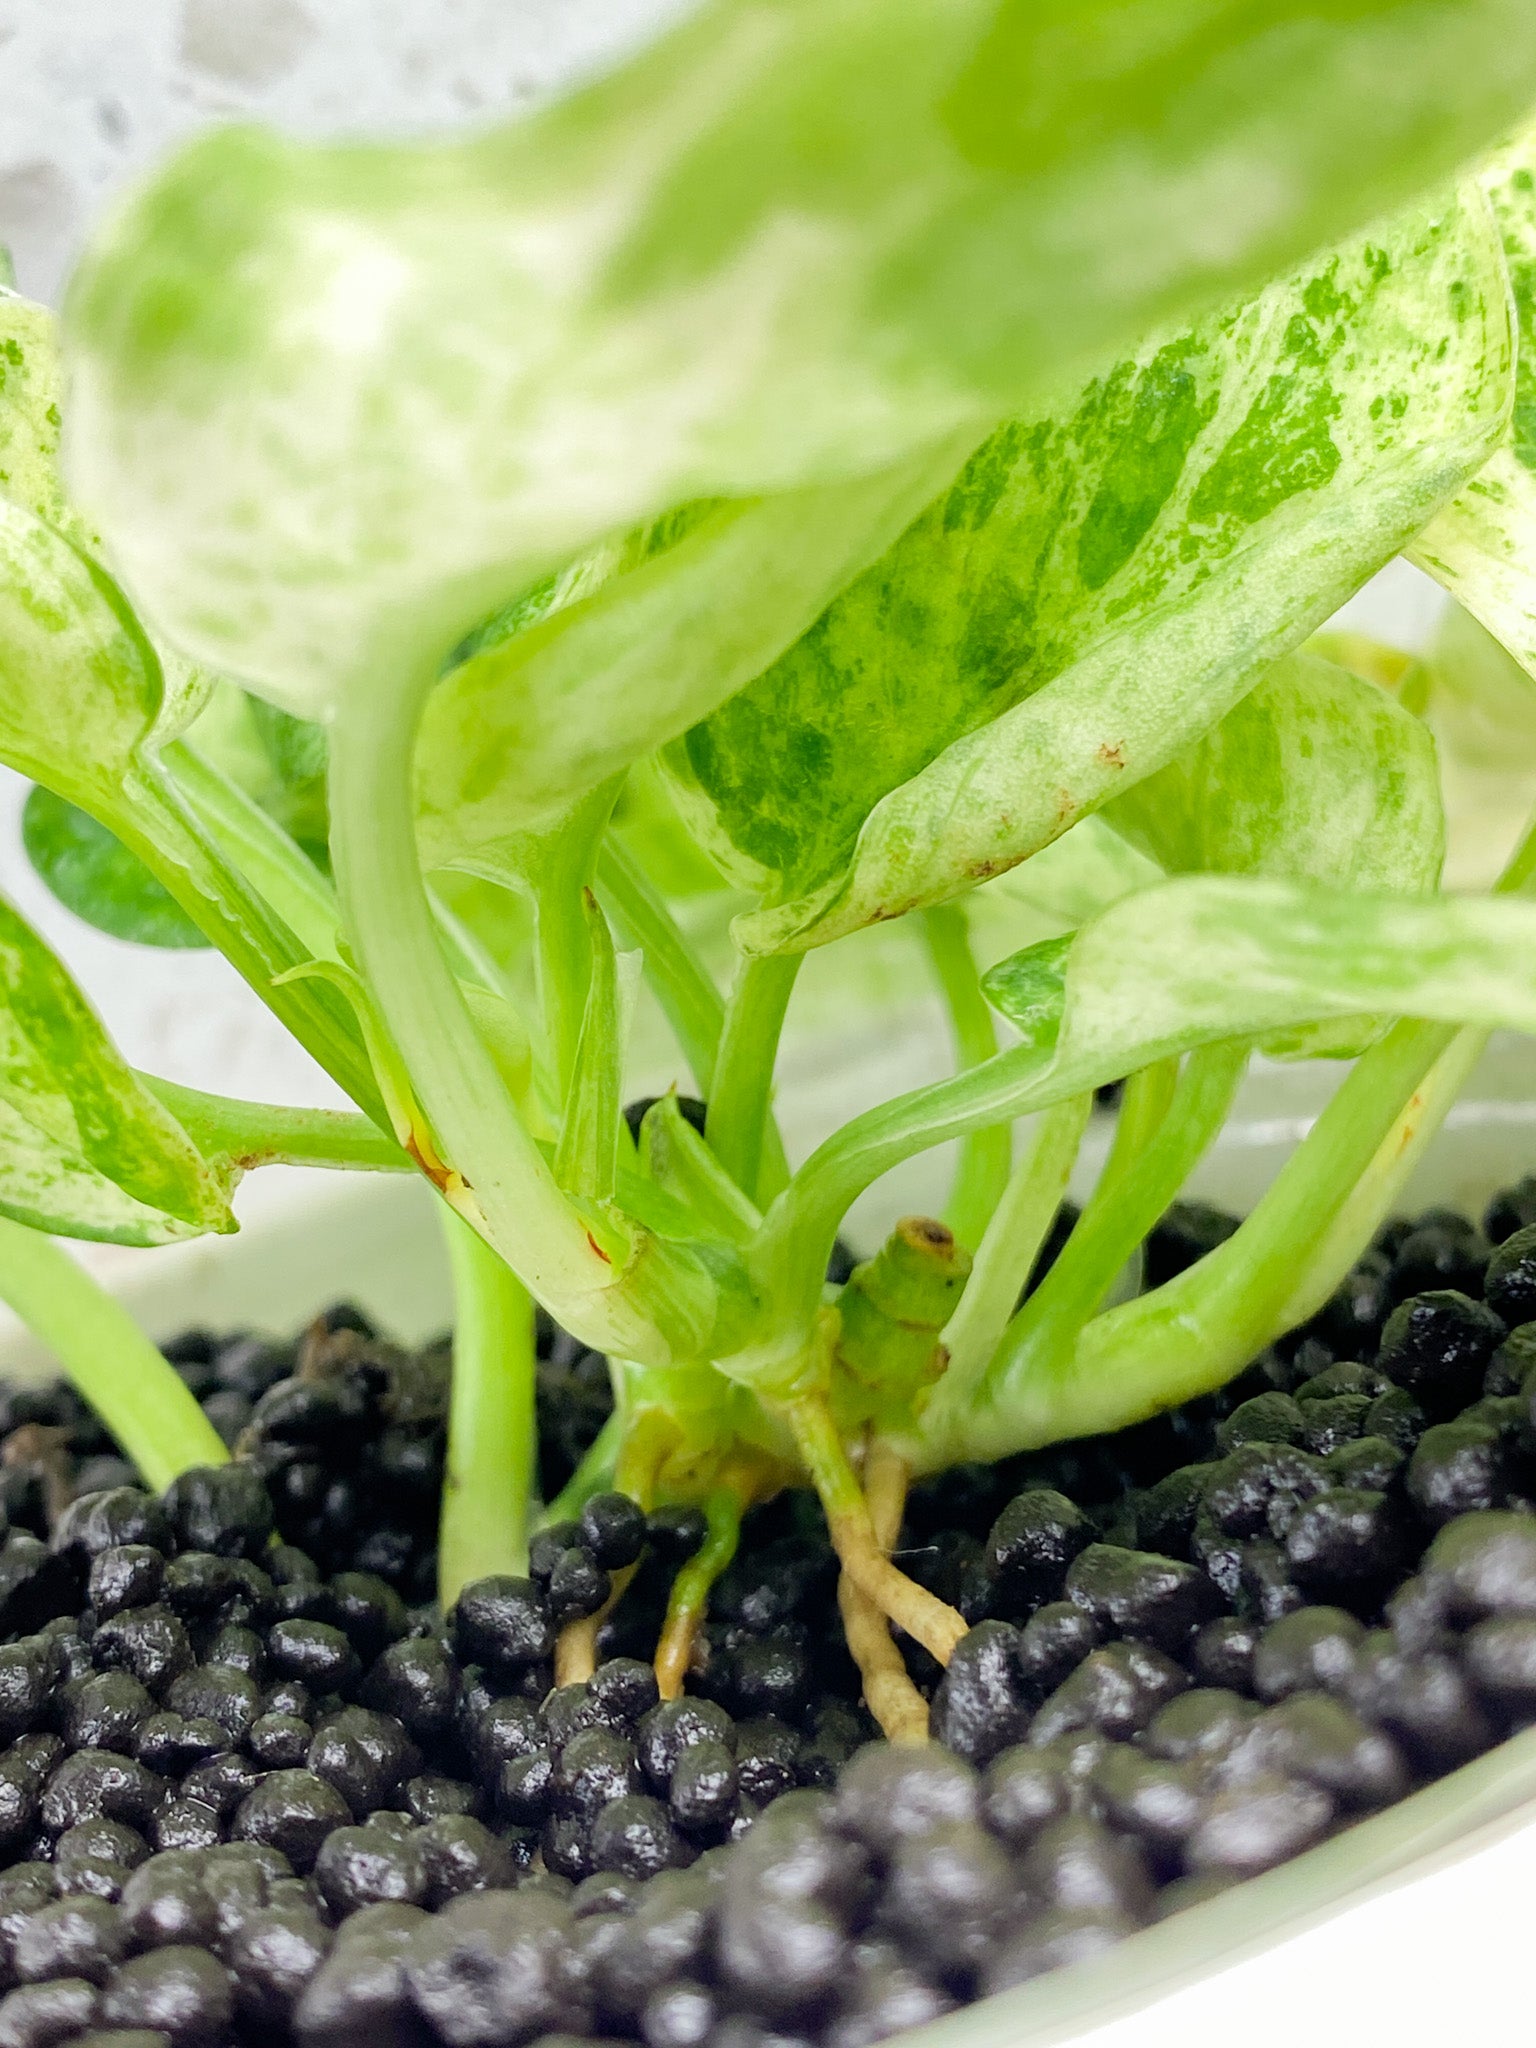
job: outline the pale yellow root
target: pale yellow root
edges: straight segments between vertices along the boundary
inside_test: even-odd
[[[839,1580],[838,1599],[848,1646],[861,1674],[866,1704],[889,1741],[913,1746],[929,1740],[929,1710],[926,1702],[911,1680],[884,1613],[844,1571]],[[908,1474],[904,1461],[879,1443],[871,1445],[865,1464],[865,1492],[874,1537],[881,1550],[888,1553],[897,1541],[904,1507]]]
[[[594,1614],[566,1625],[557,1638],[555,1650],[555,1682],[557,1687],[589,1680],[595,1672],[597,1661],[597,1641],[599,1630],[619,1601],[638,1567],[633,1565],[615,1572],[609,1597]]]
[[[807,1470],[822,1501],[831,1540],[845,1573],[883,1614],[906,1630],[945,1666],[968,1627],[961,1615],[896,1568],[876,1540],[867,1503],[824,1399],[812,1395],[796,1401],[785,1411]]]
[[[638,1569],[637,1564],[615,1571],[609,1596],[594,1614],[566,1625],[557,1638],[554,1657],[556,1686],[588,1681],[596,1671],[598,1631],[617,1605]],[[634,1426],[620,1448],[615,1466],[614,1483],[617,1490],[627,1494],[649,1512],[652,1503],[657,1469],[665,1450],[669,1427],[663,1419],[646,1415]]]

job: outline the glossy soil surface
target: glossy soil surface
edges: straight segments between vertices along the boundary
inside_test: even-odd
[[[946,1673],[903,1643],[938,1740],[915,1750],[877,1743],[838,1624],[835,1563],[815,1503],[790,1494],[754,1512],[712,1603],[683,1700],[660,1702],[650,1661],[672,1577],[703,1535],[700,1516],[604,1496],[534,1543],[529,1578],[481,1581],[446,1619],[430,1606],[447,1347],[404,1355],[340,1309],[288,1346],[187,1335],[170,1354],[240,1458],[151,1499],[64,1389],[0,1393],[0,2048],[111,2040],[123,2048],[284,2042],[426,2048],[581,2035],[673,2048],[860,2047],[1073,1959],[1295,1854],[1536,1720],[1536,1181],[1500,1196],[1479,1227],[1441,1212],[1392,1226],[1325,1311],[1222,1395],[1115,1438],[949,1475],[912,1492],[899,1561],[973,1624]],[[608,1412],[605,1363],[547,1328],[539,1367],[542,1483],[553,1494]],[[632,1564],[588,1685],[553,1687],[558,1629],[597,1610]],[[1148,1243],[1148,1278],[1166,1278],[1231,1227],[1209,1211],[1180,1208]]]

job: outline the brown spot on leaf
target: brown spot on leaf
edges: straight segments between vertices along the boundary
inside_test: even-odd
[[[1124,743],[1101,743],[1097,749],[1098,757],[1106,766],[1122,769],[1126,766],[1124,748]]]
[[[588,1244],[597,1256],[606,1264],[611,1265],[612,1260],[595,1238],[591,1232],[587,1230],[586,1235]]]

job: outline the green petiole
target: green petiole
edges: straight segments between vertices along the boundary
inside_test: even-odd
[[[998,1049],[994,1013],[981,991],[969,937],[969,924],[963,900],[930,906],[922,912],[923,934],[949,1018],[957,1066],[971,1068],[994,1056]],[[979,1245],[987,1225],[1008,1184],[1012,1154],[1012,1127],[1007,1123],[971,1131],[960,1143],[953,1188],[943,1216],[959,1242],[973,1249]]]
[[[1172,1102],[1179,1075],[1178,1060],[1159,1060],[1129,1076],[1125,1082],[1111,1147],[1094,1191],[1094,1200],[1106,1199],[1136,1163],[1161,1126]]]
[[[339,1170],[410,1171],[413,1163],[392,1137],[360,1114],[324,1109],[291,1108],[215,1095],[155,1076],[140,1073],[139,1079],[174,1115],[206,1158],[224,1157],[242,1171],[273,1164],[292,1164]]]
[[[967,1403],[999,1344],[1063,1199],[1093,1106],[1090,1093],[1069,1099],[1042,1113],[982,1238],[960,1304],[942,1334],[949,1362],[926,1412],[930,1419]]]
[[[1096,1188],[1055,1264],[1011,1322],[989,1366],[980,1392],[982,1400],[1007,1401],[1009,1388],[1057,1371],[1089,1318],[1095,1314],[1116,1277],[1176,1195],[1222,1126],[1248,1059],[1247,1046],[1219,1044],[1190,1053],[1159,1125],[1132,1160]]]
[[[532,1298],[504,1262],[463,1219],[444,1208],[443,1227],[453,1280],[455,1310],[447,1453],[439,1533],[438,1590],[443,1609],[451,1607],[462,1587],[481,1577],[526,1570],[529,1520],[536,1475],[535,1322]]]
[[[683,1053],[701,1095],[709,1097],[725,1018],[725,1003],[663,901],[617,831],[610,831],[603,841],[597,867],[598,893],[629,944],[643,951],[645,972]]]
[[[159,1494],[186,1469],[225,1463],[230,1454],[185,1383],[124,1308],[63,1248],[47,1236],[0,1217],[0,1297],[55,1354],[67,1376],[136,1465],[150,1491]]]
[[[801,962],[801,955],[772,955],[741,961],[727,1006],[707,1109],[706,1137],[721,1163],[743,1191],[761,1207],[780,1191],[777,1157],[764,1145],[771,1109],[774,1063],[788,1005]]]

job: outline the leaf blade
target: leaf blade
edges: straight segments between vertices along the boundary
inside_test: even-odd
[[[173,1117],[139,1084],[61,964],[7,902],[0,898],[0,1214],[57,1234],[130,1244],[153,1244],[235,1227],[228,1205],[228,1181],[203,1160]]]
[[[881,0],[715,0],[625,66],[535,116],[460,144],[316,149],[236,129],[199,143],[119,213],[77,276],[70,299],[75,483],[147,615],[202,661],[246,676],[296,711],[330,700],[388,646],[436,660],[476,616],[607,534],[691,498],[795,489],[881,468],[919,444],[1034,403],[1049,380],[1111,354],[1150,325],[1210,305],[1423,189],[1516,118],[1536,85],[1536,26],[1522,0],[1279,0],[1262,10],[1207,1],[909,0],[897,24]]]
[[[41,785],[34,785],[27,797],[22,816],[22,843],[32,866],[60,903],[95,929],[129,942],[172,949],[207,948],[206,937],[132,851],[93,817]]]
[[[768,905],[737,920],[736,938],[748,951],[797,950],[960,891],[1018,862],[1188,746],[1406,540],[1499,441],[1513,390],[1502,254],[1474,189],[1331,254],[1222,321],[1149,347],[1048,420],[1005,428],[891,552],[848,589],[788,657],[666,753],[718,858],[754,862]],[[1172,421],[1162,445],[1176,450],[1147,486],[1144,413]]]

